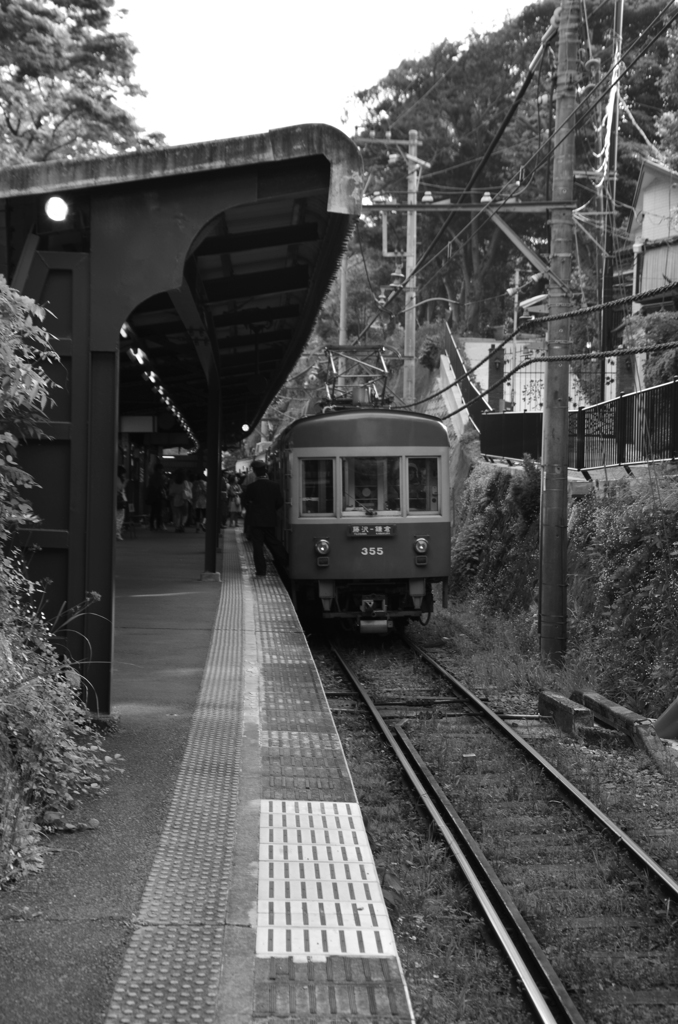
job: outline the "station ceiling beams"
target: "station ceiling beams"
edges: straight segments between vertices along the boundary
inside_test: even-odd
[[[362,162],[355,145],[339,131],[323,125],[301,125],[254,136],[90,160],[30,165],[0,170],[0,271],[21,291],[30,283],[30,263],[44,253],[89,253],[101,298],[90,326],[93,344],[110,348],[112,332],[121,351],[119,408],[122,415],[158,415],[177,436],[178,422],[169,423],[165,406],[147,378],[152,372],[203,445],[207,434],[206,381],[216,374],[221,389],[222,441],[226,446],[242,438],[242,424],[256,425],[297,359],[307,339],[346,242],[353,218],[361,214]],[[60,195],[68,204],[68,215],[63,222],[50,221],[44,210],[47,196]],[[141,351],[143,362],[125,357],[125,350]]]

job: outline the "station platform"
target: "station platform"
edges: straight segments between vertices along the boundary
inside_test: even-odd
[[[238,530],[223,532],[221,583],[199,581],[200,537],[141,533],[119,547],[114,702],[121,724],[106,746],[124,752],[127,774],[111,783],[112,802],[105,796],[100,829],[58,838],[72,850],[80,843],[88,860],[55,858],[18,898],[28,912],[7,931],[9,960],[0,971],[0,989],[9,985],[17,996],[6,999],[4,1020],[120,1024],[241,1024],[280,1021],[387,1024],[414,1020],[366,832],[339,739],[306,641],[286,592],[271,564],[266,577],[255,577],[250,548]],[[85,911],[74,915],[66,894],[82,888]]]

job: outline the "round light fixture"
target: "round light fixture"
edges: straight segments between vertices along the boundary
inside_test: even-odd
[[[69,213],[69,207],[65,200],[58,196],[52,196],[45,202],[45,211],[49,219],[56,222],[61,222],[65,221]]]
[[[241,428],[244,433],[245,433],[249,432],[249,428],[250,429],[248,424],[244,423]]]
[[[317,554],[323,556],[328,555],[330,550],[330,544],[328,540],[324,539],[320,539],[315,541],[315,549]]]
[[[424,554],[428,549],[428,540],[423,537],[418,537],[414,542],[414,549],[416,553],[420,554]]]

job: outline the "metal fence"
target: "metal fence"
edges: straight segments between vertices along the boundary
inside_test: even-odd
[[[571,469],[590,470],[619,465],[627,466],[654,461],[665,461],[678,459],[678,378],[671,382],[628,394],[570,412],[568,465]],[[480,418],[481,452],[488,458],[520,460],[526,452],[538,461],[541,457],[541,431],[542,413],[509,413],[487,413]]]
[[[674,460],[678,455],[678,379],[666,384],[620,396],[614,399],[581,409],[570,415],[569,466],[578,469],[597,469],[613,465],[631,465],[654,461]]]
[[[503,396],[507,409],[517,412],[540,412],[543,407],[544,380],[546,364],[540,361],[540,357],[546,354],[546,344],[543,338],[526,339],[519,338],[509,344],[504,351],[504,372],[510,371],[529,358],[536,361],[515,371],[505,384]],[[604,398],[605,388],[614,386],[616,371],[616,358],[603,361],[603,366],[597,361],[583,359],[571,363],[569,373],[569,384],[568,405],[571,411]]]

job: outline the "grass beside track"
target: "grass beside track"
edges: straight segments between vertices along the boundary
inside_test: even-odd
[[[424,819],[390,754],[385,750],[366,713],[338,713],[337,720],[379,866],[419,1024],[488,1021],[532,1020],[450,857]],[[518,900],[568,988],[592,1024],[665,1023],[678,1019],[676,1005],[624,1005],[627,990],[671,989],[676,977],[675,925],[664,916],[657,899],[620,864],[618,891],[609,888],[611,858],[602,847],[597,855],[602,869],[598,895],[583,878],[579,894],[576,877],[540,903],[531,891],[548,864],[537,867],[524,901]],[[410,634],[500,713],[534,714],[540,689],[569,693],[579,682],[539,664],[533,635],[503,618],[486,616],[475,606],[438,610],[428,627],[411,627]],[[675,772],[668,764],[664,772],[636,749],[594,748],[560,734],[530,741],[673,875],[678,875],[678,787]],[[418,686],[428,695],[450,692],[420,662],[396,644],[365,637],[357,642],[350,659],[377,702],[392,700]],[[433,714],[429,721],[410,727],[425,755],[444,767],[445,718]],[[479,801],[473,801],[473,788],[481,790],[476,758],[463,767],[470,783],[458,809],[478,819]],[[508,840],[499,815],[488,830],[488,856],[501,859]],[[606,950],[597,953],[591,945],[592,928],[599,927],[601,912],[607,916]],[[319,659],[327,688],[338,686],[336,671],[327,657]],[[564,948],[556,922],[567,913],[575,919]],[[556,873],[567,867],[556,839],[553,858]],[[448,794],[456,806],[461,792],[458,774]],[[483,822],[478,820],[476,838],[483,839]],[[593,844],[606,842],[591,834]]]
[[[337,725],[355,785],[384,891],[418,1024],[472,1024],[490,1021],[500,1024],[531,1024],[532,1018],[509,970],[496,947],[455,863],[419,808],[397,764],[365,712],[336,713]],[[313,651],[326,689],[333,689],[340,679],[332,658],[318,649]],[[374,660],[368,649],[368,661]]]

